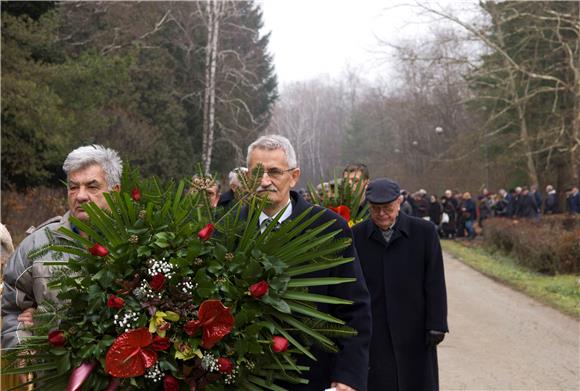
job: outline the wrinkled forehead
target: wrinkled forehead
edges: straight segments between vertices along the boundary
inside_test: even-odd
[[[285,166],[288,166],[288,158],[284,149],[280,148],[276,148],[256,147],[250,154],[249,164],[253,169],[259,162],[266,168]]]

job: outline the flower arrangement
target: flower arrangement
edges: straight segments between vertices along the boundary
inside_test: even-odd
[[[308,187],[308,193],[312,203],[331,209],[345,219],[351,227],[365,219],[368,215],[368,205],[363,203],[364,195],[364,189],[361,182],[357,182],[354,186],[348,181],[335,178],[332,184],[328,183],[322,183],[316,188],[310,184]],[[316,191],[318,187],[321,191]]]
[[[185,193],[185,182],[162,185],[154,178],[142,182],[133,174],[123,178],[123,191],[106,194],[109,210],[101,210],[94,204],[85,205],[90,222],[70,219],[88,238],[65,228],[61,231],[76,243],[69,246],[55,241],[49,247],[36,250],[29,256],[38,257],[50,250],[76,255],[69,262],[53,262],[59,266],[49,287],[58,290],[60,303],[44,303],[35,318],[34,335],[9,354],[14,364],[6,373],[38,372],[33,382],[48,390],[229,390],[283,390],[274,381],[304,383],[302,376],[309,368],[295,364],[298,354],[313,357],[309,349],[313,342],[336,352],[332,337],[357,334],[340,320],[316,309],[316,303],[351,304],[347,300],[308,293],[307,287],[352,282],[350,278],[310,278],[307,274],[353,261],[336,255],[350,243],[334,239],[336,233],[322,234],[329,224],[307,230],[315,218],[306,218],[306,213],[274,230],[274,223],[260,235],[258,218],[265,201],[256,196],[246,197],[225,215],[219,217],[209,208],[202,181],[192,185],[193,191]],[[239,219],[242,203],[248,211],[248,218]]]

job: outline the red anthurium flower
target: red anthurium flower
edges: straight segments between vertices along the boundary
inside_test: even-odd
[[[340,215],[348,222],[350,219],[350,215],[351,215],[349,207],[348,207],[344,205],[340,205],[340,206],[329,208]]]
[[[160,273],[158,273],[151,279],[150,283],[150,287],[154,290],[158,291],[162,289],[164,285],[165,279],[165,278],[164,274]]]
[[[179,391],[179,383],[177,379],[171,375],[167,373],[164,377],[163,381],[164,391]]]
[[[151,345],[151,348],[156,351],[159,351],[166,350],[170,347],[171,343],[170,344],[170,339],[166,337],[155,336]]]
[[[275,352],[283,352],[287,350],[289,342],[286,338],[279,336],[273,336],[272,341],[272,350]]]
[[[210,223],[207,224],[207,225],[198,232],[198,236],[202,241],[206,241],[210,239],[214,231],[214,226]]]
[[[113,294],[111,294],[108,299],[107,304],[109,308],[119,309],[123,307],[125,303],[124,299],[116,296]]]
[[[184,330],[189,336],[193,336],[200,328],[202,323],[198,320],[191,320],[186,322],[184,326]]]
[[[110,252],[105,247],[97,243],[96,243],[91,247],[89,248],[89,252],[94,256],[105,257]]]
[[[233,371],[234,367],[232,360],[229,359],[224,357],[219,357],[217,361],[218,367],[219,372],[227,374],[231,373]]]
[[[202,341],[201,346],[206,349],[210,349],[225,336],[230,333],[233,328],[234,322],[234,318],[229,308],[224,306],[219,300],[205,300],[200,306],[198,313],[198,326],[203,329]],[[193,333],[197,330],[192,327]]]
[[[154,338],[147,328],[140,328],[124,333],[116,338],[107,353],[105,363],[105,371],[112,376],[120,378],[136,377],[144,374],[146,370],[154,365],[157,361],[157,354],[151,347]]]
[[[53,330],[51,330],[48,334],[48,340],[51,345],[55,347],[59,347],[64,345],[66,343],[66,339],[64,335],[64,331],[57,329]]]
[[[256,298],[260,298],[268,293],[269,289],[269,286],[267,282],[263,280],[260,281],[254,284],[249,287],[249,292],[252,297]]]
[[[131,190],[131,197],[134,201],[139,202],[141,199],[141,192],[139,188],[137,187],[136,187]]]

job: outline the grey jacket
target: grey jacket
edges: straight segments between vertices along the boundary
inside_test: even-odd
[[[20,313],[29,308],[37,308],[46,298],[56,302],[56,292],[48,289],[47,284],[54,270],[60,266],[47,265],[43,262],[52,261],[65,261],[70,258],[70,254],[63,254],[50,251],[32,262],[27,255],[32,251],[50,243],[50,237],[63,244],[71,241],[57,230],[63,226],[71,229],[69,218],[70,211],[63,216],[59,216],[49,220],[38,227],[28,236],[24,239],[10,258],[6,266],[3,277],[4,286],[2,296],[2,331],[1,335],[2,349],[11,348],[21,342],[24,337],[32,335],[30,331],[23,329],[23,325],[16,320]]]

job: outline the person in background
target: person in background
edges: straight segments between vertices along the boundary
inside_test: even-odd
[[[441,227],[444,239],[445,238],[451,239],[455,238],[456,233],[457,211],[457,207],[454,202],[455,200],[452,195],[452,190],[446,190],[441,198],[441,203],[443,211],[447,216],[446,222],[442,221]]]
[[[435,226],[439,227],[441,220],[442,211],[442,207],[440,203],[438,201],[436,196],[434,195],[430,195],[429,198],[429,208],[428,213],[430,220]]]
[[[472,199],[470,192],[465,192],[462,197],[461,210],[465,226],[465,228],[467,231],[469,239],[475,239],[476,235],[473,225],[476,218],[476,207],[475,203]]]
[[[236,200],[236,191],[240,186],[240,182],[239,175],[243,175],[248,171],[246,167],[238,167],[229,172],[228,178],[228,183],[230,189],[226,192],[220,194],[219,199],[217,206],[227,209],[231,208],[235,204]]]
[[[371,217],[353,227],[354,240],[371,297],[372,313],[372,334],[368,375],[368,391],[432,391],[439,390],[437,352],[437,346],[448,332],[446,291],[443,258],[436,227],[430,222],[400,213],[402,197],[397,183],[387,178],[379,178],[370,182],[366,192]]]
[[[546,197],[544,201],[544,214],[555,214],[559,213],[559,202],[556,190],[554,188],[552,185],[546,185]]]
[[[567,192],[567,207],[568,213],[573,214],[571,215],[580,214],[580,193],[578,187],[573,187],[568,191]]]
[[[408,192],[404,189],[401,189],[401,194],[403,197],[403,201],[401,207],[401,212],[407,214],[405,215],[412,216],[413,214],[413,209]]]

